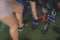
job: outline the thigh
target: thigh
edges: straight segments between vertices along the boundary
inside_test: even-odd
[[[9,26],[10,27],[11,27],[14,26],[12,27],[18,26],[17,20],[16,19],[14,15],[13,14],[13,13],[5,17],[0,19],[1,21],[2,22]]]
[[[21,4],[15,1],[16,2],[11,2],[9,3],[14,12],[19,12],[17,13],[23,12],[23,10],[24,6]]]

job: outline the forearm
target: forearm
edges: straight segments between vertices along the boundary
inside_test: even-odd
[[[36,2],[30,1],[30,5],[31,7],[32,13],[36,13]]]
[[[32,1],[30,1],[31,10],[32,8],[35,9],[36,9],[36,2]]]
[[[36,2],[32,1],[30,1],[31,9],[33,16],[35,20],[38,20],[36,9]]]

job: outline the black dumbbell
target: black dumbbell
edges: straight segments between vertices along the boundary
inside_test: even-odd
[[[42,31],[41,32],[42,34],[46,34],[48,30],[48,24],[50,23],[47,22],[44,27]]]

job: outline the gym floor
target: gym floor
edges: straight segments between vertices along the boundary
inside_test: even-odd
[[[41,33],[41,31],[44,27],[44,23],[41,22],[36,30],[32,30],[31,26],[32,28],[31,22],[32,24],[32,19],[30,10],[28,10],[27,13],[26,17],[24,17],[24,19],[28,19],[29,20],[29,24],[26,26],[25,27],[23,31],[21,32],[19,32],[19,39],[22,40],[25,38],[28,38],[30,40],[56,40],[57,37],[60,36],[60,34],[57,33],[52,30],[52,29],[54,25],[55,24],[51,23],[50,24],[48,27],[48,31],[46,35],[45,33],[45,35]],[[9,38],[11,40],[11,38],[9,34],[9,28],[7,27],[6,26],[4,23],[0,23],[0,40],[6,40],[4,39]],[[59,16],[60,18],[60,13],[58,11],[57,13],[56,21],[56,25],[59,29],[60,27],[60,19]],[[37,8],[37,11],[38,15],[42,13],[41,12],[40,13],[39,8]],[[12,29],[12,31],[13,31],[13,30]]]

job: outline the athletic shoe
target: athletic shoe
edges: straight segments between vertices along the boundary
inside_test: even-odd
[[[29,23],[28,20],[24,20],[23,23],[24,23],[23,27],[18,27],[18,31],[23,31],[25,25],[26,27]]]
[[[24,27],[25,26],[21,27],[18,27],[18,31],[23,31]]]
[[[28,20],[24,20],[23,22],[25,27],[26,26],[30,23],[29,22]]]
[[[33,30],[37,28],[39,23],[38,20],[34,20],[32,23],[32,28]]]

